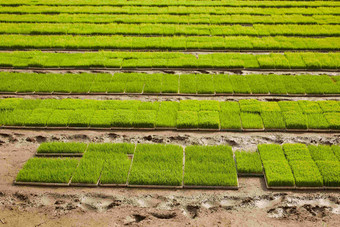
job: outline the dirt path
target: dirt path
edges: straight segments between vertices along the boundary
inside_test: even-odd
[[[17,173],[24,163],[35,153],[39,143],[47,141],[115,142],[154,143],[168,143],[184,145],[199,144],[230,144],[236,149],[255,150],[258,143],[274,143],[293,142],[335,144],[340,144],[340,134],[332,134],[246,133],[189,133],[167,132],[124,132],[76,131],[54,131],[53,132],[18,130],[14,132],[10,130],[0,130],[0,225],[9,226],[118,226],[126,225],[137,226],[318,226],[322,225],[333,226],[340,226],[340,193],[336,191],[309,191],[305,192],[291,191],[270,191],[265,188],[262,178],[239,178],[241,188],[237,191],[213,190],[162,190],[111,188],[74,188],[19,187],[11,185]]]

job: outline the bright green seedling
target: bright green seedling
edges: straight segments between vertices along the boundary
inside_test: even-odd
[[[331,146],[331,147],[334,153],[338,160],[339,162],[340,160],[340,146],[334,145]]]
[[[185,162],[184,183],[185,185],[206,186],[237,186],[237,177],[236,168],[232,153],[231,147],[227,146],[188,146],[185,150]]]
[[[280,160],[282,161],[286,160],[286,158],[281,146],[277,144],[262,144],[258,145],[258,150],[260,154],[261,160],[264,161]]]
[[[298,160],[303,161],[311,161],[312,159],[312,158],[308,149],[306,145],[304,144],[300,144],[296,143],[298,144],[283,144],[282,147],[284,151],[286,157],[289,162]]]
[[[309,145],[308,148],[311,155],[314,161],[333,161],[337,160],[336,156],[335,156],[331,146],[325,145],[317,145],[319,146],[313,145]]]
[[[292,172],[293,172],[297,188],[298,187],[319,187],[323,186],[323,179],[321,175],[317,166],[313,160],[306,161],[294,160],[293,161],[289,161],[289,165],[291,166]]]
[[[87,146],[88,145],[84,143],[66,142],[68,143],[60,142],[53,142],[49,143],[42,143],[39,147],[37,151],[37,153],[84,153]]]
[[[262,119],[259,113],[241,112],[241,117],[242,125],[243,129],[263,129],[263,124]]]
[[[28,160],[24,166],[19,172],[16,178],[16,181],[21,182],[31,182],[52,183],[69,183],[70,179],[76,168],[78,164],[78,159],[50,158],[33,158]]]
[[[273,187],[277,187],[281,186],[288,187],[293,187],[295,184],[294,176],[293,175],[290,167],[287,161],[285,160],[267,160],[263,161],[263,166],[265,171],[265,175],[267,182],[268,186]]]
[[[157,185],[176,186],[180,186],[182,183],[183,152],[182,147],[175,145],[147,144],[138,144],[134,156],[131,171],[128,182],[133,185]]]
[[[235,154],[237,166],[237,169],[238,173],[254,173],[256,174],[261,173],[263,172],[261,160],[258,152],[237,151],[236,151]]]
[[[337,161],[316,161],[316,165],[317,165],[320,172],[323,178],[323,182],[324,186],[333,187],[340,187],[340,163]]]

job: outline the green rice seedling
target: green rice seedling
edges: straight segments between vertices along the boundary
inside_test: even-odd
[[[111,120],[113,128],[114,127],[132,127],[133,125],[133,121],[135,117],[135,112],[137,111],[129,110],[122,109],[113,111],[112,120]]]
[[[334,145],[331,146],[333,153],[334,151],[334,153],[337,158],[339,162],[340,160],[340,146]]]
[[[138,128],[154,128],[155,126],[156,116],[157,112],[153,110],[138,110],[135,114],[132,123],[133,127]]]
[[[214,129],[219,129],[220,127],[220,125],[219,112],[215,111],[200,111],[198,114],[198,126],[199,128]]]
[[[325,112],[340,112],[340,106],[338,101],[330,101],[326,100],[328,101],[317,101],[317,102],[324,113]]]
[[[17,110],[20,109],[29,110],[33,110],[40,106],[41,100],[39,99],[26,99],[24,100],[17,105],[15,109]]]
[[[320,107],[317,102],[305,100],[299,100],[298,103],[300,106],[304,114],[305,113],[307,114],[320,113],[318,114],[323,113],[322,109]]]
[[[261,68],[266,69],[275,69],[275,62],[272,55],[260,55],[256,57],[257,60]]]
[[[100,181],[103,184],[125,184],[127,181],[129,169],[130,169],[131,161],[126,154],[113,153],[109,155],[108,155],[101,174]]]
[[[269,91],[271,94],[287,94],[287,90],[284,82],[283,81],[281,77],[281,75],[277,75],[272,74],[265,76],[265,80]]]
[[[105,109],[118,110],[136,110],[138,109],[140,104],[141,104],[141,101],[137,100],[123,100],[125,101],[117,100],[104,100],[106,101],[102,101],[98,109],[107,110]]]
[[[111,122],[114,110],[96,110],[92,116],[90,120],[89,126],[92,127],[100,127],[107,128],[111,127]]]
[[[178,93],[179,89],[179,75],[165,74],[163,74],[162,79],[162,87],[161,89],[162,93]]]
[[[177,124],[176,122],[177,128],[186,128],[190,129],[193,128],[197,128],[198,126],[199,117],[198,116],[198,112],[194,111],[178,111],[177,114]]]
[[[265,175],[267,182],[268,186],[273,187],[277,187],[281,186],[288,187],[293,187],[295,184],[295,180],[290,167],[287,161],[285,160],[265,160],[267,161],[263,161],[263,166],[265,171]],[[262,159],[262,154],[261,157]]]
[[[238,102],[230,101],[226,101],[224,102],[220,102],[220,108],[221,112],[231,112],[240,113],[241,109],[240,111],[240,106]]]
[[[183,174],[182,175],[183,159],[183,151],[182,147],[175,145],[149,144],[138,144],[135,152],[132,166],[128,181],[132,185],[160,185],[179,186],[182,184],[182,180]]]
[[[285,129],[285,122],[284,120],[281,112],[277,112],[273,111],[269,112],[270,111],[264,111],[266,112],[261,112],[261,117],[263,121],[264,127],[267,129]]]
[[[241,125],[240,114],[236,112],[228,111],[221,111],[220,114],[220,121],[221,129],[228,129],[237,130],[241,129]]]
[[[258,75],[254,74],[256,75],[246,75],[245,78],[251,90],[252,94],[268,94],[269,92],[268,87],[267,89],[266,77],[265,77],[262,75]]]
[[[16,182],[31,182],[52,183],[68,183],[78,164],[78,159],[50,158],[32,158],[27,161],[23,167],[19,172],[16,178]]]
[[[200,100],[199,103],[199,107],[200,109],[198,110],[203,111],[220,111],[220,105],[219,101],[213,100]]]
[[[263,129],[263,124],[262,119],[259,113],[253,113],[245,112],[241,112],[241,120],[243,129]]]
[[[298,55],[291,52],[285,52],[284,56],[288,59],[290,66],[291,69],[305,69],[306,67],[306,65],[304,61],[301,56],[302,55]]]
[[[1,99],[0,102],[0,109],[1,111],[6,110],[13,110],[24,100],[21,98],[8,98],[6,99]]]
[[[340,185],[340,163],[337,161],[332,161],[328,160],[330,161],[316,161],[316,164],[319,170],[319,171],[323,178],[323,184],[324,186],[333,187],[339,187]]]
[[[197,93],[200,94],[214,94],[215,92],[213,77],[212,75],[208,74],[200,74],[196,75],[196,81]]]
[[[296,78],[303,84],[307,94],[327,94],[336,93],[336,88],[335,84],[329,76],[325,75],[300,75]]]
[[[177,115],[179,104],[178,102],[164,101],[162,101],[157,114],[156,121],[156,127],[170,127],[174,128],[176,127]]]
[[[107,85],[111,82],[112,76],[111,74],[104,73],[102,74],[97,74],[95,78],[95,80],[94,78],[93,75],[90,74],[91,77],[90,77],[89,81],[92,81],[94,79],[89,90],[90,93],[96,93],[94,92],[103,93],[107,92]]]
[[[96,184],[97,184],[98,181],[104,165],[105,160],[103,158],[99,158],[99,154],[97,158],[98,159],[91,158],[87,158],[85,154],[81,160],[74,174],[72,179],[72,183]]]
[[[111,79],[111,81],[106,85],[107,87],[107,92],[110,93],[124,93],[126,86],[126,81],[129,74],[120,73],[116,73]]]
[[[143,93],[160,93],[162,89],[162,74],[148,74],[144,75],[145,84],[144,88]]]
[[[60,100],[54,99],[44,99],[43,101],[42,99],[38,107],[38,108],[47,109],[57,109],[60,103]]]
[[[324,116],[325,117],[329,124],[329,128],[339,130],[340,128],[340,113],[336,112],[337,113],[333,112],[335,113],[325,113]]]
[[[126,81],[125,93],[142,93],[144,86],[145,82],[144,80],[144,76],[145,75],[136,73],[132,73],[128,75]]]
[[[277,102],[267,101],[269,102],[260,102],[261,108],[261,112],[281,112],[281,109]]]
[[[95,184],[99,181],[100,176],[103,170],[105,164],[107,160],[114,159],[117,157],[116,154],[122,154],[133,153],[134,144],[118,144],[105,143],[101,144],[89,144],[87,151],[84,155],[80,162],[78,167],[72,179],[72,183],[76,183]]]
[[[258,150],[260,154],[261,160],[263,161],[282,160],[280,161],[286,160],[286,159],[285,155],[281,146],[277,144],[261,144],[259,145],[258,146]]]
[[[66,142],[46,142],[48,143],[43,143],[38,147],[37,152],[38,153],[84,153],[87,146],[87,144],[83,143],[70,142],[64,143]]]
[[[285,122],[287,130],[288,129],[307,129],[307,120],[305,115],[301,113],[295,112],[284,112],[283,115]]]
[[[277,79],[278,87],[282,87],[281,83],[281,81],[284,86],[288,94],[305,94],[306,92],[304,87],[305,83],[300,82],[297,78],[296,76],[288,75],[280,75]],[[268,83],[271,83],[269,82],[265,81]],[[272,92],[275,93],[275,91]],[[272,85],[267,85],[270,86]],[[275,90],[277,90],[276,88]],[[280,88],[279,90],[281,90]]]
[[[236,75],[229,75],[229,78],[232,85],[233,92],[236,93],[245,94],[249,94],[251,93],[251,89],[248,84],[246,78],[244,76]]]
[[[282,146],[286,157],[289,162],[298,160],[303,161],[308,161],[312,160],[312,158],[308,149],[306,145],[305,144],[301,144],[298,143],[294,144],[283,144]]]
[[[18,109],[20,110],[8,111],[0,111],[0,112],[2,116],[1,123],[0,123],[1,125],[14,126],[24,126],[27,120],[30,116],[32,112],[31,110],[22,110]]]
[[[161,102],[160,102],[154,101],[156,102],[141,102],[139,106],[138,105],[138,110],[153,110],[158,111],[159,107]]]
[[[258,152],[237,151],[236,151],[235,154],[236,161],[237,165],[237,169],[238,173],[255,173],[255,174],[263,172],[261,160],[259,155]]]
[[[333,151],[332,150],[331,146],[325,145],[317,145],[319,146],[313,145],[308,145],[308,148],[311,155],[314,161],[320,161],[318,160],[325,161],[332,161],[337,160],[336,156],[335,156]]]
[[[261,111],[261,102],[255,99],[243,99],[239,101],[241,112],[260,113]]]
[[[179,110],[182,111],[199,111],[200,109],[200,102],[197,100],[182,100],[180,101]]]
[[[74,110],[54,110],[51,115],[48,119],[46,125],[49,127],[64,127],[68,126],[68,124],[70,116],[74,114]]]
[[[321,175],[317,166],[314,161],[310,160],[309,161],[293,160],[294,161],[289,161],[295,180],[296,184],[296,186],[301,187],[319,187],[323,186],[323,179]]]
[[[327,120],[326,119],[323,114],[306,114],[308,127],[310,129],[325,129],[329,128],[329,124]]]
[[[51,116],[53,110],[51,109],[35,109],[35,111],[34,109],[28,118],[27,118],[25,122],[25,126],[46,126],[48,118]]]
[[[237,186],[237,175],[235,163],[233,157],[232,151],[230,146],[188,146],[185,150],[185,159],[184,182],[185,185],[208,186]]]
[[[226,93],[229,94],[233,93],[233,89],[228,75],[218,74],[213,76],[214,86],[216,94]]]
[[[67,124],[71,127],[88,127],[92,117],[94,113],[94,110],[90,109],[78,109],[73,112],[72,113],[69,118],[69,123]]]
[[[300,106],[297,102],[287,101],[279,101],[278,103],[281,109],[281,111],[286,112],[292,112],[301,113],[302,111],[301,107]]]
[[[180,93],[195,94],[197,93],[197,84],[196,77],[198,77],[194,74],[182,74],[181,76],[180,74],[179,91]]]
[[[87,157],[92,157],[96,158],[97,155],[104,155],[112,153],[132,154],[134,153],[135,145],[131,143],[90,143],[88,147]]]

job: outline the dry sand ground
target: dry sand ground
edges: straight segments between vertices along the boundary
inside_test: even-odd
[[[33,156],[39,143],[46,141],[117,142],[170,143],[183,145],[198,144],[230,144],[236,149],[255,150],[258,143],[271,143],[298,142],[328,144],[340,144],[340,134],[248,133],[196,133],[160,132],[133,132],[69,131],[52,131],[0,130],[0,226],[120,226],[124,225],[139,226],[340,226],[340,191],[271,191],[266,189],[262,178],[239,178],[241,188],[237,191],[219,190],[159,190],[115,188],[58,188],[13,186],[12,182],[19,170],[27,160]]]

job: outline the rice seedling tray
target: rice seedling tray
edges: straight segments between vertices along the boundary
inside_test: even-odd
[[[182,186],[178,186],[162,185],[134,185],[128,184],[127,187],[130,188],[142,188],[157,189],[181,189],[184,187]]]
[[[83,153],[36,153],[35,156],[38,157],[82,157],[83,155]]]
[[[203,189],[220,190],[238,190],[239,188],[239,184],[236,186],[208,186],[200,185],[202,186],[198,185],[184,185],[183,188],[186,189]]]
[[[13,181],[14,185],[23,186],[35,186],[52,187],[67,187],[71,184],[67,183],[52,183],[36,182],[25,182]]]
[[[295,190],[296,188],[296,186],[269,186],[267,182],[266,176],[264,175],[265,184],[267,189],[276,190]]]

